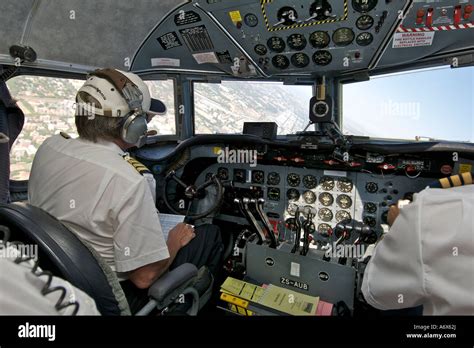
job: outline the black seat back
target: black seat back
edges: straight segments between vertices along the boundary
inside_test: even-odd
[[[8,227],[12,231],[10,240],[37,244],[39,250],[41,267],[68,281],[72,284],[86,293],[95,300],[99,312],[103,315],[120,315],[121,311],[116,298],[104,272],[91,252],[73,233],[56,219],[44,211],[26,203],[0,204],[0,224]]]

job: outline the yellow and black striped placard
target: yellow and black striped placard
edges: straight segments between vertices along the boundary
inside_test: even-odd
[[[266,12],[266,6],[275,0],[261,0],[261,8],[265,23],[268,31],[273,32],[292,29],[303,28],[318,25],[337,22],[346,20],[348,17],[349,9],[348,0],[344,0],[344,13],[342,17],[324,20],[322,21],[314,21],[306,23],[298,23],[288,26],[283,26],[275,27],[271,26]]]

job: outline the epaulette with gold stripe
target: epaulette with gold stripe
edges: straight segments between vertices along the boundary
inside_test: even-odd
[[[151,174],[150,170],[143,164],[135,159],[129,156],[124,156],[123,158],[130,164],[132,165],[137,172],[143,176],[145,174]]]
[[[437,183],[431,187],[436,188],[442,188],[444,189],[456,187],[467,185],[472,185],[473,183],[473,177],[472,173],[467,172],[465,173],[464,173],[445,178],[440,179]]]

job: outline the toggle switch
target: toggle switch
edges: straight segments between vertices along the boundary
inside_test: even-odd
[[[471,17],[473,10],[474,5],[469,4],[464,7],[464,13],[463,17],[465,20],[469,20],[470,16]]]
[[[429,8],[428,11],[425,24],[427,24],[425,25],[431,27],[433,23],[433,12],[434,12],[433,8]]]
[[[459,25],[461,21],[461,17],[462,9],[461,5],[456,5],[454,11],[454,23],[455,25]]]

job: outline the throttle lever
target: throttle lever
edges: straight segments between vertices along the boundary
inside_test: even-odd
[[[256,231],[261,243],[264,243],[266,240],[265,236],[254,216],[251,212],[248,206],[250,200],[247,198],[240,199],[236,198],[233,202],[237,203],[240,209],[243,214],[251,224],[254,230]]]
[[[301,227],[302,227],[300,219],[300,215],[299,206],[296,210],[295,215],[295,243],[291,251],[291,253],[296,253],[298,252],[300,247],[301,233]]]
[[[300,254],[304,256],[306,256],[309,250],[309,244],[310,228],[313,223],[312,221],[315,216],[316,215],[311,212],[313,211],[309,211],[307,215],[307,219],[303,222],[303,230],[304,234],[303,239],[303,248]]]
[[[264,212],[264,206],[265,200],[261,198],[257,200],[258,201],[252,200],[253,203],[255,201],[256,206],[256,210],[263,224],[263,225],[267,232],[270,239],[270,245],[268,245],[272,248],[276,248],[278,244],[276,237],[273,231],[273,228]]]

